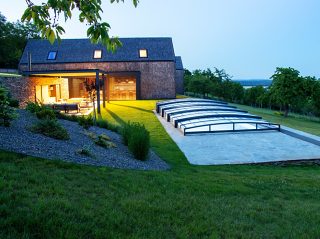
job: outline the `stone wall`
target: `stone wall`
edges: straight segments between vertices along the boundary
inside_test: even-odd
[[[56,63],[48,64],[32,64],[32,71],[63,70],[73,70],[96,69],[103,70],[109,72],[140,72],[140,99],[145,99],[175,98],[176,94],[175,73],[175,63],[168,61],[166,62],[105,62],[83,63],[74,63],[54,64]],[[20,71],[27,71],[28,65],[20,65]]]
[[[21,107],[24,107],[28,101],[34,101],[35,97],[33,88],[32,84],[29,84],[26,77],[0,77],[0,85],[4,86],[4,87],[8,88],[13,98],[18,99]]]
[[[62,78],[44,77],[0,77],[0,84],[9,89],[10,92],[13,98],[18,99],[21,107],[25,107],[27,102],[31,101],[35,103],[36,97],[36,85],[44,85],[61,84],[61,98],[69,98],[68,85],[68,81]]]
[[[175,75],[176,89],[176,93],[179,94],[184,94],[184,70],[176,70]]]

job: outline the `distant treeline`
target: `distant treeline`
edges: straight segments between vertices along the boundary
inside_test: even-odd
[[[288,115],[289,111],[301,114],[315,116],[320,116],[320,80],[314,77],[306,76],[301,76],[299,71],[292,68],[277,68],[274,74],[270,77],[273,81],[269,88],[265,88],[261,86],[257,86],[247,89],[244,88],[240,83],[232,81],[230,76],[225,71],[214,68],[213,72],[211,69],[203,70],[196,70],[192,72],[185,70],[185,76],[184,80],[185,92],[205,98],[215,98],[224,100],[229,102],[243,104],[258,107],[279,110],[284,112],[284,116]]]

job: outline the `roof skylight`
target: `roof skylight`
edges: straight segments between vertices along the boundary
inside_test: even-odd
[[[148,57],[148,53],[147,49],[140,49],[139,52],[139,57],[142,58],[147,58]]]
[[[94,53],[94,59],[101,59],[102,57],[102,50],[95,50]]]
[[[50,51],[48,54],[47,60],[55,60],[57,55],[57,51]]]

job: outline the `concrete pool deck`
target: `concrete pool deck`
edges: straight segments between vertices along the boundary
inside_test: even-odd
[[[284,126],[284,133],[275,131],[263,132],[243,132],[221,133],[184,136],[179,129],[172,127],[174,126],[156,113],[154,113],[167,132],[185,155],[190,163],[196,165],[213,165],[236,164],[262,163],[282,161],[320,159],[320,137],[315,136],[296,130]]]

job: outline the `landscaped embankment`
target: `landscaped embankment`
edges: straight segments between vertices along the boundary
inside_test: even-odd
[[[59,122],[68,132],[70,140],[59,140],[47,137],[43,135],[34,133],[30,131],[31,127],[37,120],[34,115],[24,110],[19,110],[18,118],[13,121],[11,127],[6,127],[0,126],[0,149],[48,159],[60,159],[69,162],[99,166],[107,166],[117,168],[121,168],[147,170],[164,170],[170,167],[153,152],[150,150],[149,159],[145,161],[136,160],[123,143],[120,135],[114,132],[104,129],[96,127],[91,127],[87,130],[84,129],[75,122],[71,122],[66,120],[59,120]],[[116,146],[106,149],[96,144],[92,139],[93,135],[103,135],[107,135]],[[91,156],[79,152],[84,151],[90,151]]]

